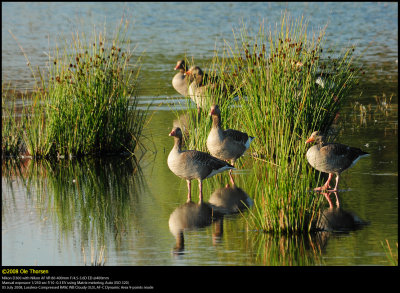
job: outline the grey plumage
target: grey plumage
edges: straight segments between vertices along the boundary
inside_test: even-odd
[[[210,114],[211,114],[213,123],[212,128],[207,139],[207,147],[211,154],[216,157],[222,160],[229,160],[233,166],[235,161],[244,154],[244,152],[249,148],[251,141],[255,138],[250,136],[246,133],[237,130],[231,129],[222,130],[221,125],[221,113],[218,105],[212,105]]]
[[[175,70],[179,70],[179,72],[173,77],[172,84],[175,90],[179,93],[184,96],[188,96],[188,92],[189,86],[193,79],[191,75],[186,75],[187,68],[186,64],[184,60],[179,60],[178,62],[177,60],[177,64],[174,69]]]
[[[199,182],[200,194],[199,193],[200,201],[202,200],[202,180],[214,176],[214,175],[227,170],[233,169],[235,168],[231,165],[206,153],[195,150],[182,150],[182,132],[179,127],[175,127],[169,135],[174,137],[175,143],[168,157],[167,163],[170,170],[177,176],[186,180],[188,185],[188,201],[192,200],[191,199],[190,181],[196,178]]]
[[[316,142],[316,144],[308,149],[306,156],[308,161],[312,167],[321,172],[329,173],[329,177],[325,185],[316,190],[326,189],[329,187],[329,183],[334,173],[336,176],[336,183],[334,191],[337,191],[340,173],[351,167],[361,158],[370,155],[358,148],[352,147],[337,143],[329,143],[325,142],[325,138],[319,131],[315,131],[305,143]]]
[[[204,108],[207,104],[207,92],[211,89],[215,89],[217,86],[217,79],[211,77],[207,74],[203,72],[199,66],[192,66],[186,73],[186,75],[191,77],[192,81],[189,86],[188,93],[189,97],[194,101],[198,108]]]

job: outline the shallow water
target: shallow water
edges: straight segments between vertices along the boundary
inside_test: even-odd
[[[106,158],[99,160],[67,161],[55,164],[45,163],[37,164],[28,160],[21,166],[2,167],[2,265],[58,265],[62,266],[92,264],[96,261],[110,266],[131,265],[389,265],[382,244],[387,238],[393,250],[398,239],[398,94],[397,3],[219,3],[112,3],[3,3],[2,43],[2,78],[13,82],[19,89],[30,88],[33,83],[24,58],[7,29],[12,31],[30,58],[31,64],[44,64],[47,58],[43,51],[48,51],[47,33],[53,38],[60,33],[67,35],[78,26],[77,18],[84,18],[88,33],[92,24],[103,24],[105,19],[111,31],[124,11],[135,24],[131,38],[133,43],[139,43],[138,50],[147,50],[142,72],[143,84],[140,100],[143,105],[153,100],[152,117],[145,134],[148,151],[138,165],[133,159],[119,158]],[[372,154],[342,174],[339,195],[341,208],[363,221],[364,225],[350,231],[338,233],[326,232],[304,237],[277,237],[251,230],[246,221],[246,213],[219,216],[214,206],[212,218],[207,207],[186,207],[198,222],[183,232],[183,242],[170,231],[169,220],[174,211],[184,210],[187,191],[185,182],[172,174],[165,162],[173,143],[168,134],[176,117],[172,109],[184,110],[180,103],[184,101],[171,86],[175,62],[185,54],[192,56],[201,64],[212,57],[216,37],[232,38],[232,26],[239,26],[242,16],[250,28],[256,30],[261,19],[272,25],[279,20],[280,14],[286,7],[294,17],[303,14],[310,19],[310,28],[323,27],[329,19],[326,37],[330,43],[346,46],[355,42],[360,51],[371,45],[361,58],[366,72],[360,84],[361,96],[357,93],[340,113],[338,141],[361,148]],[[226,173],[204,181],[205,201],[207,205],[216,191],[230,183]],[[255,197],[257,190],[251,190],[246,183],[251,181],[251,170],[239,170],[235,173],[235,183],[251,198]],[[193,200],[197,203],[197,184],[192,184]]]
[[[105,250],[105,265],[388,265],[381,242],[387,239],[392,243],[397,240],[398,216],[397,175],[397,141],[393,139],[397,132],[377,137],[374,131],[369,138],[358,131],[346,136],[341,136],[341,141],[361,146],[368,142],[371,156],[361,160],[351,169],[343,173],[339,193],[341,209],[352,213],[368,224],[360,229],[344,233],[332,233],[324,232],[312,239],[302,238],[273,237],[256,231],[250,231],[245,217],[235,214],[216,219],[203,227],[194,227],[184,231],[184,249],[176,249],[176,239],[170,230],[168,223],[172,213],[186,202],[186,183],[171,173],[165,163],[173,141],[168,135],[171,126],[165,122],[174,120],[174,115],[168,111],[160,111],[154,114],[151,125],[153,129],[151,140],[155,142],[156,150],[147,152],[139,167],[130,160],[113,158],[86,162],[67,162],[53,166],[38,166],[28,160],[22,171],[23,177],[2,177],[3,231],[3,265],[82,265],[91,263],[91,253],[99,257],[101,248]],[[205,203],[209,202],[212,192],[229,184],[229,178],[226,174],[204,182]],[[253,198],[256,191],[246,190],[246,182],[250,181],[250,172],[235,172],[235,183]],[[193,200],[197,203],[197,187],[193,187]],[[391,152],[387,159],[383,150]]]

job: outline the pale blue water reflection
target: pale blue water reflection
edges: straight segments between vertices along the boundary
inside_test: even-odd
[[[276,2],[168,2],[158,3],[136,2],[130,3],[112,2],[74,3],[59,2],[55,3],[2,3],[2,77],[15,82],[20,88],[32,87],[32,80],[24,57],[14,39],[9,35],[9,29],[15,35],[34,66],[43,66],[47,60],[46,52],[53,48],[57,37],[62,35],[69,39],[72,33],[78,30],[89,34],[95,25],[98,30],[102,30],[105,22],[108,31],[112,32],[123,16],[133,24],[130,38],[133,44],[138,46],[136,52],[140,53],[145,51],[146,57],[142,68],[146,76],[143,86],[147,95],[161,94],[166,95],[175,95],[174,91],[170,90],[170,76],[176,61],[186,55],[200,63],[213,56],[215,47],[221,48],[225,39],[229,42],[233,41],[232,29],[241,27],[243,21],[250,31],[257,32],[262,21],[273,30],[285,10],[295,19],[302,16],[310,22],[308,28],[311,34],[328,24],[326,35],[327,45],[348,46],[355,44],[360,52],[365,50],[363,59],[380,67],[383,61],[392,65],[388,70],[393,73],[397,70],[398,46],[398,3],[346,2],[290,2],[286,3]],[[153,90],[148,92],[149,87]]]

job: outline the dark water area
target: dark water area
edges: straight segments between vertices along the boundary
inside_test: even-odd
[[[105,23],[111,33],[123,15],[134,24],[130,38],[138,53],[145,52],[141,74],[141,104],[152,102],[150,123],[146,126],[144,142],[148,149],[139,163],[132,158],[113,158],[70,160],[52,163],[26,160],[22,164],[2,163],[2,265],[32,265],[81,266],[100,262],[107,266],[144,265],[227,265],[386,266],[390,264],[383,247],[387,239],[397,256],[398,230],[398,3],[260,3],[199,3],[2,3],[2,80],[10,82],[21,90],[33,88],[33,80],[23,55],[8,30],[12,31],[33,65],[44,66],[48,58],[45,53],[54,45],[54,39],[61,34],[68,38],[74,30],[91,32],[95,24],[101,29]],[[252,230],[246,220],[247,210],[242,215],[231,208],[221,207],[222,197],[228,198],[230,207],[239,198],[253,199],[258,193],[248,185],[254,175],[249,166],[234,172],[235,187],[226,173],[204,181],[204,205],[197,205],[197,184],[193,184],[194,204],[186,204],[187,184],[171,172],[166,163],[173,141],[169,135],[177,108],[184,114],[183,99],[171,86],[176,61],[186,55],[201,66],[211,61],[215,46],[222,46],[224,40],[233,41],[232,28],[241,27],[241,18],[255,33],[262,21],[273,28],[286,8],[294,19],[302,15],[309,20],[309,31],[316,31],[328,24],[325,38],[328,46],[346,47],[355,44],[357,52],[363,52],[360,62],[365,72],[359,86],[341,111],[338,123],[334,125],[339,142],[360,148],[372,154],[342,174],[339,194],[341,210],[325,209],[325,231],[305,236],[275,236]]]

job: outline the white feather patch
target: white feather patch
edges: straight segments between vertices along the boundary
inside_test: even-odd
[[[254,137],[250,137],[249,135],[249,137],[245,144],[246,150],[249,148],[252,141],[253,139],[254,141]]]
[[[213,171],[205,178],[207,178],[211,177],[219,173],[226,171],[226,170],[235,169],[234,167],[226,166],[223,167],[215,170],[211,170]]]
[[[371,154],[364,154],[366,155],[362,155],[360,156],[352,162],[352,163],[349,167],[348,169],[354,166],[359,159],[365,157],[369,156]]]

